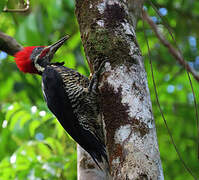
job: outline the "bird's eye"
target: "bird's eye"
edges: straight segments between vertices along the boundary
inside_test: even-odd
[[[44,55],[45,57],[47,53],[48,53],[50,49],[49,48],[45,48],[47,49],[44,49],[41,53],[39,57],[40,59],[44,57]]]

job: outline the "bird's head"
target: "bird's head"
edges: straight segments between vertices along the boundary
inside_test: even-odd
[[[44,71],[45,67],[49,64],[53,57],[55,53],[64,43],[69,37],[68,35],[67,35],[55,43],[49,46],[35,46],[25,47],[20,51],[15,54],[15,61],[17,65],[18,68],[25,73],[31,73],[40,74]]]

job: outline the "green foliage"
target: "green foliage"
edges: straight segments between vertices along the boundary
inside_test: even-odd
[[[151,71],[148,56],[148,51],[143,31],[145,30],[148,38],[151,52],[151,58],[153,62],[154,75],[158,90],[159,100],[168,124],[178,148],[182,156],[186,163],[197,177],[199,177],[198,169],[197,148],[197,134],[195,110],[193,99],[193,95],[186,71],[182,68],[170,54],[166,48],[162,45],[154,34],[150,27],[145,24],[145,28],[143,28],[143,22],[139,21],[137,29],[137,35],[138,41],[145,59],[145,65],[147,72],[148,81],[151,94],[151,98],[153,105],[153,111],[155,119],[161,158],[164,171],[165,179],[177,179],[181,180],[188,179],[192,179],[188,172],[186,171],[178,157],[173,145],[172,144],[157,105],[151,76]],[[190,3],[186,1],[177,0],[173,1],[163,1],[159,0],[154,2],[158,10],[164,7],[167,11],[166,17],[167,21],[173,30],[173,34],[186,60],[192,62],[199,56],[198,45],[198,33],[196,33],[196,26],[198,26],[199,14],[194,11],[190,11],[188,7],[190,6],[194,10],[199,4],[198,2]],[[159,31],[165,35],[171,44],[175,45],[170,36],[167,29],[163,26],[163,22],[157,15],[152,7],[146,3],[147,11],[157,24]],[[199,93],[199,83],[192,78],[192,81],[196,96],[196,100],[198,101]],[[195,45],[190,40],[196,41]],[[191,21],[189,17],[195,17],[191,19]]]
[[[0,3],[0,12],[2,12],[6,4],[7,0],[1,0]]]
[[[70,137],[66,134],[61,126],[48,110],[41,103],[41,106],[32,106],[22,103],[15,103],[11,105],[6,105],[2,108],[1,117],[1,123],[0,133],[1,131],[0,145],[1,149],[0,150],[0,179],[35,179],[39,178],[46,179],[76,179],[76,159],[75,146],[74,142],[72,142]]]
[[[4,180],[17,179],[21,180],[28,179],[53,179],[51,180],[60,179],[76,180],[76,148],[75,144],[47,108],[44,102],[41,90],[41,77],[21,73],[17,68],[12,57],[7,56],[3,59],[0,53],[0,145],[0,179]],[[6,1],[0,0],[0,8],[1,18],[0,25],[2,31],[16,38],[23,46],[40,45],[48,45],[54,42],[66,34],[70,34],[72,38],[57,52],[55,57],[56,61],[64,61],[66,66],[76,69],[81,73],[88,76],[89,72],[85,60],[83,53],[78,26],[74,14],[74,0],[53,0],[31,1],[31,11],[25,14],[5,13],[1,13]],[[196,154],[196,128],[195,115],[193,103],[193,98],[186,72],[176,62],[166,49],[162,46],[150,28],[146,26],[147,35],[150,45],[156,82],[158,87],[159,98],[167,120],[179,150],[186,162],[198,177],[198,162]],[[175,37],[185,57],[189,61],[194,62],[199,53],[197,48],[199,43],[198,32],[199,26],[198,1],[168,0],[158,0],[154,2],[158,8],[166,8],[167,12],[166,17],[174,32]],[[178,180],[191,179],[190,175],[184,169],[171,143],[166,129],[157,106],[151,76],[151,72],[147,56],[147,52],[146,39],[144,38],[142,21],[139,21],[137,28],[137,36],[145,61],[154,115],[155,117],[161,156],[164,170],[165,179],[174,179]],[[151,6],[146,3],[145,5],[149,14],[157,19],[157,23],[160,30],[172,43],[167,31],[162,25],[162,21],[155,13]],[[199,93],[199,84],[193,79],[193,84],[198,101]],[[8,8],[17,7],[16,1],[8,0]],[[191,42],[191,38],[196,41],[196,46]]]
[[[77,180],[76,168],[77,164],[76,157],[76,145],[72,139],[67,134],[49,110],[44,102],[41,90],[41,77],[28,74],[25,75],[19,71],[14,62],[12,57],[0,58],[0,86],[4,88],[0,88],[0,148],[0,179],[6,180],[15,179],[44,179],[49,180],[62,179]],[[85,60],[81,53],[82,47],[76,21],[73,14],[74,6],[73,1],[61,1],[47,0],[39,2],[31,1],[31,12],[25,15],[21,14],[16,14],[2,13],[0,22],[2,31],[16,38],[18,42],[25,46],[38,45],[48,45],[56,41],[67,33],[71,35],[70,41],[63,46],[56,54],[55,60],[65,61],[65,65],[72,68],[78,68],[82,74],[88,75],[88,70],[85,64]]]

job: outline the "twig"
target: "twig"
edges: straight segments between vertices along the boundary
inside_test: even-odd
[[[1,50],[7,53],[8,54],[13,56],[16,52],[20,51],[23,47],[13,38],[7,35],[0,31],[0,50]]]
[[[143,20],[145,20],[151,27],[158,38],[165,47],[167,47],[172,56],[189,72],[192,74],[195,79],[199,82],[199,74],[197,74],[197,73],[194,69],[189,66],[189,65],[184,59],[181,55],[181,53],[172,46],[166,39],[158,30],[158,27],[157,26],[148,15],[145,10],[142,11],[143,15]]]
[[[184,167],[194,179],[194,180],[198,180],[196,176],[193,173],[189,166],[187,165],[182,157],[180,152],[179,149],[178,149],[176,144],[172,135],[172,133],[167,123],[167,121],[164,115],[163,109],[161,107],[158,95],[157,88],[155,80],[153,68],[152,64],[151,53],[148,40],[146,34],[145,30],[144,29],[144,34],[146,41],[148,52],[149,60],[151,71],[152,78],[155,94],[157,104],[160,111],[160,113],[162,117],[167,130],[172,143],[178,156]],[[144,26],[144,20],[143,22],[143,28]],[[144,14],[143,15],[144,17]]]
[[[27,0],[26,4],[25,2],[24,4],[25,8],[23,9],[8,9],[6,6],[3,10],[3,12],[25,12],[29,10],[30,8],[30,0]]]
[[[177,50],[174,49],[174,51],[178,51],[177,52],[180,56],[181,57],[182,57],[183,62],[184,60],[185,65],[183,65],[186,69],[186,67],[191,69],[192,71],[192,72],[187,69],[186,70],[187,74],[190,84],[194,99],[195,112],[196,116],[197,133],[197,144],[198,158],[199,160],[199,118],[198,114],[199,115],[198,111],[197,106],[196,96],[194,90],[191,78],[189,73],[191,73],[197,81],[196,77],[197,78],[199,76],[187,63],[183,58],[182,56],[182,52],[181,52],[173,35],[172,30],[171,32],[169,25],[168,27],[168,23],[164,20],[167,19],[163,17],[160,13],[156,7],[152,2],[153,1],[148,0],[158,15],[163,21],[164,26],[168,28],[167,29],[169,33],[172,38],[173,42],[174,41],[177,48]],[[155,26],[155,23],[154,24]],[[158,34],[158,31],[157,32]],[[194,73],[196,74],[193,74]],[[197,76],[194,76],[195,75]]]

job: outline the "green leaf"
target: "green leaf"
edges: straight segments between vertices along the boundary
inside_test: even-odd
[[[1,13],[6,5],[7,1],[8,0],[1,0],[0,3],[0,13]]]
[[[31,137],[34,137],[35,133],[35,130],[39,127],[41,123],[39,121],[35,120],[31,122],[29,126],[29,129]]]

